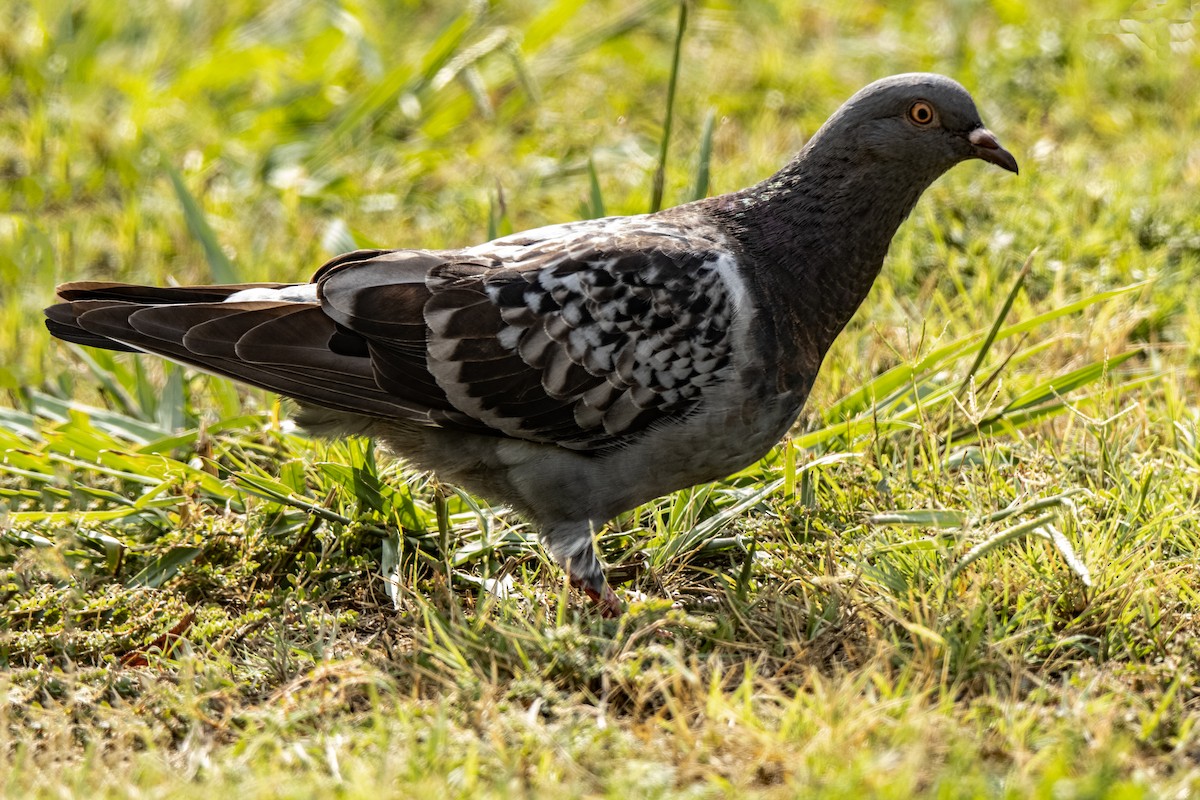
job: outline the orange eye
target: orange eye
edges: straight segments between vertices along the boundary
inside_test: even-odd
[[[925,126],[931,124],[935,118],[935,114],[932,106],[927,101],[917,101],[910,106],[908,113],[909,120],[920,126]]]

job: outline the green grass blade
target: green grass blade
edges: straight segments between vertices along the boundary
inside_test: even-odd
[[[535,52],[554,42],[560,33],[578,14],[585,6],[589,0],[557,0],[547,5],[533,20],[524,26],[521,47],[527,53]]]
[[[757,505],[784,485],[784,480],[780,478],[746,494],[743,498],[700,522],[685,533],[670,538],[651,555],[652,564],[660,568],[699,549],[730,523],[745,513],[749,509]]]
[[[690,195],[690,200],[697,200],[705,198],[709,193],[710,174],[713,140],[716,116],[716,109],[710,108],[705,116],[701,132],[699,153],[697,158],[696,177]]]
[[[925,374],[943,370],[952,361],[971,349],[985,335],[976,333],[966,336],[933,350],[915,363],[901,364],[886,371],[865,384],[862,388],[845,396],[830,406],[824,415],[826,420],[840,420],[866,412],[881,398],[886,398]],[[1116,289],[1092,294],[1001,329],[992,342],[1029,332],[1049,323],[1071,315],[1085,309],[1142,290],[1147,282],[1140,282]]]
[[[1012,287],[995,318],[992,326],[980,347],[977,357],[965,375],[958,391],[960,395],[970,384],[989,352],[1022,287],[1029,272],[1038,248],[1034,248],[1026,259],[1014,282]]]
[[[666,166],[672,129],[677,81],[683,39],[686,28],[688,15],[688,0],[679,0],[679,11],[673,55],[672,66],[669,78],[666,102],[666,112],[660,144],[658,164],[654,174],[650,208],[650,212],[661,210],[663,198]]]
[[[489,241],[513,233],[513,224],[509,214],[503,188],[498,185],[495,194],[489,196],[489,206],[487,236]]]
[[[127,587],[141,586],[152,588],[159,588],[177,574],[182,567],[193,561],[203,552],[201,548],[195,547],[178,547],[170,550],[162,556],[155,559],[126,583]]]
[[[1013,400],[996,416],[985,421],[982,425],[989,425],[1005,415],[1017,411],[1029,409],[1047,402],[1061,399],[1066,394],[1101,378],[1113,369],[1129,360],[1142,354],[1142,350],[1138,349],[1120,354],[1102,361],[1093,363],[1045,381],[1027,390]]]
[[[589,157],[587,164],[589,187],[590,205],[587,210],[587,218],[600,218],[606,216],[605,205],[603,199],[602,192],[595,166],[594,159]]]
[[[608,43],[623,37],[654,19],[666,9],[680,2],[680,0],[648,0],[642,4],[633,8],[609,22],[587,29],[581,34],[561,45],[561,58],[568,62],[584,53],[594,50]]]
[[[133,395],[122,385],[116,373],[114,357],[113,352],[86,348],[68,342],[67,347],[88,369],[91,374],[98,382],[109,399],[118,405],[124,414],[146,422],[148,417]]]
[[[177,431],[188,427],[187,420],[186,397],[184,382],[185,374],[183,368],[171,362],[166,362],[163,366],[166,377],[165,382],[160,391],[160,396],[156,416],[156,420],[161,427],[171,431]]]
[[[72,413],[84,414],[90,424],[109,435],[117,436],[129,442],[141,445],[172,435],[172,430],[125,414],[98,408],[74,401],[66,401],[38,392],[30,392],[30,409],[37,415],[45,419],[58,420],[68,420]]]
[[[898,525],[943,528],[960,528],[966,526],[970,520],[969,515],[960,511],[936,509],[916,509],[910,510],[890,512],[873,515],[869,518],[869,522],[874,525]]]
[[[1052,513],[1048,513],[998,532],[970,549],[954,566],[949,574],[947,581],[949,583],[971,564],[1009,542],[1032,535],[1036,535],[1036,531],[1054,520],[1056,515]]]
[[[163,164],[184,214],[187,226],[193,238],[201,244],[213,283],[221,284],[235,284],[241,282],[237,269],[222,249],[215,233],[207,221],[199,203],[187,188],[178,170],[164,159]]]

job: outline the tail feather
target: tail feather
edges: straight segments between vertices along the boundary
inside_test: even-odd
[[[79,303],[68,302],[54,305],[45,309],[45,324],[50,333],[61,340],[77,344],[125,352],[141,352],[137,348],[112,339],[105,335],[86,330],[79,323],[78,319],[87,301]]]
[[[258,283],[227,285],[208,285],[179,287],[139,285],[96,281],[79,281],[62,284],[55,291],[61,299],[69,301],[112,300],[152,305],[190,303],[217,303],[240,291],[257,288],[280,289],[295,285],[282,283]]]
[[[289,396],[302,402],[348,413],[431,423],[430,409],[382,390],[375,380],[370,357],[335,352],[327,346],[337,327],[315,304],[271,301],[225,302],[221,299],[247,288],[281,288],[290,284],[241,286],[179,287],[149,287],[87,282],[64,285],[59,296],[69,301],[46,308],[46,326],[53,335],[66,341],[118,351],[154,353],[197,368]],[[272,331],[271,326],[282,320],[303,315],[303,324]]]
[[[430,295],[424,280],[428,271],[445,260],[441,255],[417,251],[360,251],[335,258],[319,271],[313,282],[161,287],[93,281],[66,283],[57,289],[62,302],[46,309],[46,326],[53,335],[69,342],[118,351],[153,353],[202,370],[285,395],[299,401],[323,430],[336,430],[340,414],[355,431],[364,427],[366,418],[385,419],[392,425],[441,426],[492,435],[495,429],[457,409],[428,368],[424,306]]]

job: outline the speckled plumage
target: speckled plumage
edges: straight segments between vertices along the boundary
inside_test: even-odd
[[[795,421],[827,349],[869,290],[895,231],[929,183],[959,161],[979,157],[1016,172],[1016,161],[985,131],[967,91],[942,76],[912,74],[876,81],[849,100],[779,174],[748,189],[648,215],[590,220],[541,228],[455,251],[356,251],[331,260],[306,284],[161,288],[79,282],[58,288],[64,302],[47,309],[47,326],[59,338],[112,349],[150,352],[279,392],[300,401],[299,423],[322,436],[360,433],[377,437],[411,462],[497,502],[508,503],[539,526],[543,542],[576,582],[613,614],[619,607],[593,550],[592,533],[613,515],[675,489],[724,476],[760,458]]]

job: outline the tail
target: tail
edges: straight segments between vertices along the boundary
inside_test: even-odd
[[[377,383],[365,342],[340,326],[320,309],[313,284],[260,284],[166,287],[143,286],[103,282],[78,282],[61,285],[57,293],[64,302],[45,308],[47,330],[56,337],[69,342],[117,351],[150,353],[294,398],[303,404],[372,417],[422,419],[428,424],[428,408],[386,391]]]
[[[67,342],[123,352],[158,352],[132,343],[140,338],[135,330],[128,326],[111,333],[128,337],[127,342],[96,330],[99,317],[93,318],[90,324],[82,320],[85,313],[106,308],[125,306],[144,307],[196,303],[221,303],[237,292],[254,288],[281,289],[285,284],[262,284],[166,287],[143,286],[106,282],[82,282],[64,283],[57,288],[57,294],[64,302],[45,309],[47,330],[56,337]]]

